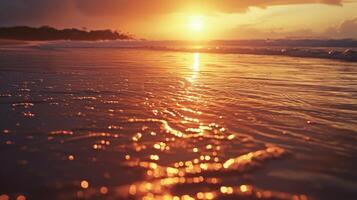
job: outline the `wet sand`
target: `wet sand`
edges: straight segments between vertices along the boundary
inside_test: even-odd
[[[357,194],[357,176],[355,169],[357,162],[356,132],[357,128],[357,63],[330,60],[254,55],[211,54],[190,52],[156,51],[137,49],[93,48],[13,48],[0,50],[0,194],[0,198],[53,199],[302,199],[354,199]]]

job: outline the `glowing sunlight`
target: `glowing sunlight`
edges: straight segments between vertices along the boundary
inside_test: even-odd
[[[198,53],[194,53],[194,58],[193,67],[194,71],[199,71],[200,65],[200,54]]]
[[[196,17],[192,17],[190,20],[190,25],[189,23],[190,30],[194,31],[195,32],[202,32],[204,28],[204,22],[202,17],[194,16]]]

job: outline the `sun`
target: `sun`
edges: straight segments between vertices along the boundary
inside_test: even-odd
[[[200,17],[194,17],[190,19],[190,22],[189,26],[192,31],[197,32],[201,32],[203,30],[204,26],[204,22],[202,18]]]

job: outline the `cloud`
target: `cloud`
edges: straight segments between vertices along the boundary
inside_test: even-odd
[[[145,34],[153,30],[150,25],[162,21],[161,14],[167,14],[192,12],[196,12],[208,14],[227,13],[240,13],[245,12],[252,7],[266,8],[270,6],[306,4],[324,4],[328,5],[339,6],[352,1],[353,0],[176,0],[79,0],[0,0],[0,26],[28,25],[33,26],[49,25],[61,28],[66,27],[110,28],[116,29],[121,28],[136,33],[141,31]],[[276,29],[272,30],[260,30],[254,27],[239,27],[240,31],[240,35],[252,36],[251,32],[260,37],[268,35],[274,36],[280,32],[285,36],[295,35],[299,36],[305,33],[311,35],[316,34],[307,29],[290,32]],[[331,35],[341,34],[350,35],[354,32],[351,28],[355,22],[347,22],[339,28],[335,27],[330,28]],[[143,32],[144,28],[147,32]]]
[[[1,0],[0,5],[0,25],[24,24],[38,22],[46,22],[50,23],[52,21],[67,17],[71,13],[72,9],[70,9],[71,5],[71,2],[67,0],[62,1],[58,0],[50,0],[52,1],[44,0],[30,0],[32,1],[24,0]]]
[[[357,39],[357,17],[355,18],[342,21],[339,25],[332,26],[320,32],[314,31],[308,28],[293,30],[286,30],[283,28],[266,29],[262,29],[252,24],[240,25],[231,30],[226,36],[233,39],[252,39],[252,36],[258,39],[262,39],[271,38],[271,39],[278,38],[334,38],[352,38]]]
[[[329,37],[347,38],[356,38],[357,36],[357,16],[356,18],[348,20],[343,21],[340,25],[333,27],[328,28],[326,31],[326,35],[331,36]]]
[[[228,13],[233,12],[241,12],[245,11],[250,7],[259,7],[263,8],[276,5],[306,4],[317,3],[336,5],[341,5],[343,0],[256,0],[181,0],[177,1],[167,0],[1,0],[0,5],[0,25],[2,24],[34,22],[39,21],[49,21],[53,19],[66,19],[70,16],[84,15],[88,17],[113,16],[119,16],[123,17],[130,16],[148,16],[158,14],[169,13],[190,10],[202,10],[206,12],[224,12]]]
[[[235,28],[229,32],[226,36],[232,39],[252,39],[253,36],[256,39],[264,39],[271,38],[269,39],[284,38],[314,38],[321,37],[321,34],[315,32],[310,29],[305,29],[290,30],[286,30],[283,28],[279,28],[263,29],[259,28],[254,25],[240,25]]]
[[[256,7],[265,8],[269,6],[280,5],[303,4],[319,3],[333,5],[342,5],[342,0],[263,0],[265,1],[259,0],[181,0],[177,1],[163,0],[100,0],[102,1],[94,0],[77,0],[75,2],[80,11],[89,15],[112,15],[129,14],[134,15],[153,14],[168,13],[186,10],[202,10],[208,12],[226,12],[224,13],[241,12],[245,11],[250,7]]]

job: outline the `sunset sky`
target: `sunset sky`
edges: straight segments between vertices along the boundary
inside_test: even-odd
[[[236,0],[183,0],[177,1],[169,0],[48,0],[0,0],[0,26],[26,25],[33,26],[49,25],[59,28],[65,28],[69,27],[95,29],[109,28],[131,33],[140,38],[159,40],[168,39],[180,40],[185,39],[205,40],[210,39],[242,39],[265,38],[357,38],[357,0]]]

